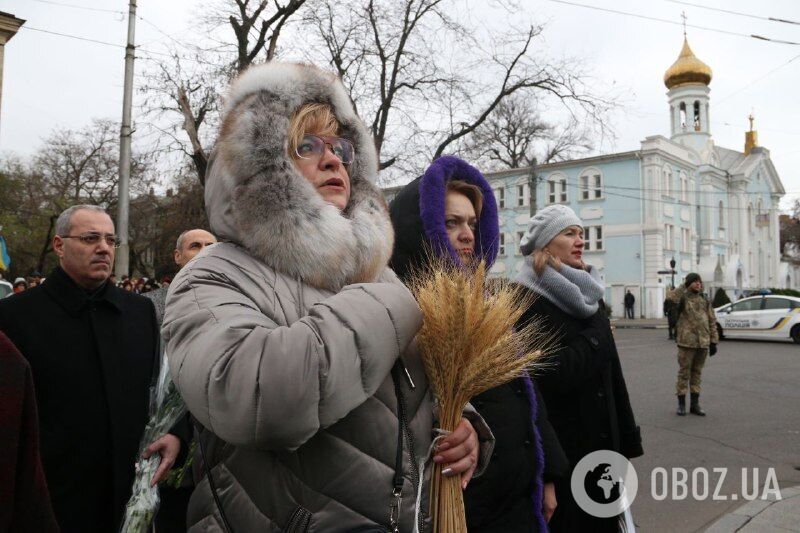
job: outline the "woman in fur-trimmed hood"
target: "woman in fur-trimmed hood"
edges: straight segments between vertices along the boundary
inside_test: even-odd
[[[392,250],[393,234],[384,199],[373,183],[378,172],[373,142],[337,77],[307,65],[271,63],[250,68],[231,84],[204,192],[211,229],[222,242],[206,248],[179,272],[170,287],[162,332],[174,381],[192,414],[206,429],[202,443],[208,472],[192,496],[188,513],[189,531],[383,531],[395,526],[401,531],[425,530],[429,524],[424,505],[414,505],[425,477],[419,463],[427,454],[434,422],[428,385],[413,340],[422,319],[414,298],[386,265]],[[452,473],[469,479],[478,461],[478,436],[464,419],[441,454]],[[491,434],[476,414],[470,419],[484,440]]]
[[[550,423],[543,403],[530,377],[524,376],[476,396],[471,402],[492,429],[497,444],[492,459],[483,475],[470,484],[464,494],[469,532],[547,532],[547,521],[555,506],[553,480],[567,474],[568,464]],[[392,201],[390,212],[396,235],[391,265],[401,279],[408,282],[415,270],[427,265],[431,252],[460,266],[468,266],[483,260],[490,269],[498,253],[499,220],[493,190],[481,173],[463,160],[450,156],[438,158],[422,175],[403,188]]]

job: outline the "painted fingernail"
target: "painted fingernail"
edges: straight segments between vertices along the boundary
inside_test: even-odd
[[[444,460],[442,456],[440,455],[436,455],[438,456],[434,456],[433,461],[437,463],[441,462]]]
[[[462,484],[462,490],[466,490],[468,483],[467,481],[463,481]]]
[[[442,470],[442,475],[446,476],[450,476],[454,474],[453,473],[452,468],[446,468]]]

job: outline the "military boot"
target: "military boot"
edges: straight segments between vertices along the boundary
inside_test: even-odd
[[[676,414],[679,416],[685,416],[686,414],[686,399],[685,395],[679,395],[678,397],[677,395],[678,401],[678,409]]]
[[[691,393],[691,401],[690,412],[695,415],[702,416],[706,416],[706,414],[701,408],[699,404],[699,393]]]

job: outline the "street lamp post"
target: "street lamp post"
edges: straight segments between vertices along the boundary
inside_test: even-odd
[[[670,261],[671,279],[671,286],[674,290],[675,284],[675,280],[674,282],[676,272],[675,270],[676,262],[674,256],[673,256]]]
[[[529,211],[531,218],[536,214],[538,197],[537,199],[537,192],[538,178],[536,174],[536,167],[538,162],[536,157],[533,157],[529,167],[528,182],[530,199],[529,197]]]

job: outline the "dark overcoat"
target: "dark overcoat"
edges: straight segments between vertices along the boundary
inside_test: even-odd
[[[496,440],[495,446],[490,463],[483,475],[472,480],[464,493],[468,531],[484,533],[523,533],[546,532],[547,528],[541,512],[542,483],[553,482],[569,475],[569,464],[549,421],[544,403],[530,378],[522,377],[473,397],[471,402],[491,428]]]
[[[586,319],[577,318],[568,314],[544,297],[538,296],[521,320],[524,323],[537,316],[543,321],[542,326],[553,330],[559,337],[558,347],[548,359],[550,366],[535,377],[547,409],[549,419],[568,458],[572,468],[588,453],[603,449],[616,451],[629,459],[643,454],[639,428],[636,424],[615,343],[603,302],[595,315]],[[578,507],[572,496],[568,476],[556,481],[556,493],[558,505],[549,525],[552,531],[616,531],[616,519],[603,520],[591,517]]]
[[[64,532],[115,531],[119,526],[131,489],[139,444],[147,420],[150,384],[157,358],[158,332],[152,303],[143,297],[124,291],[108,283],[92,294],[82,289],[58,267],[40,286],[0,301],[0,328],[15,344],[31,366],[40,420],[41,452],[47,483],[58,523]]]

